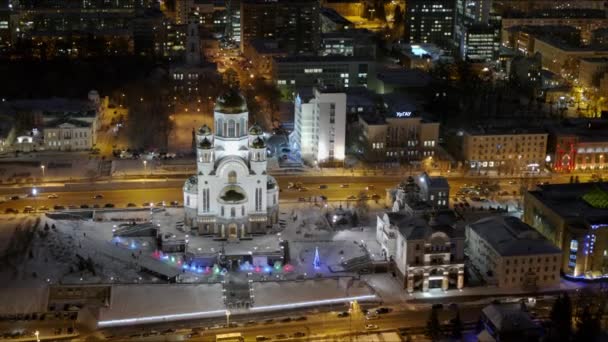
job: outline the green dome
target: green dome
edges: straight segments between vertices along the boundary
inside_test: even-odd
[[[199,129],[198,133],[201,135],[211,135],[212,133],[211,129],[206,124],[199,128]]]
[[[245,99],[240,93],[233,89],[231,89],[217,98],[214,110],[217,112],[225,114],[237,114],[247,112],[247,104]]]
[[[252,135],[262,135],[263,133],[263,131],[260,126],[256,125],[253,125],[249,130],[249,134]]]
[[[265,146],[264,140],[259,137],[255,139],[254,139],[251,145],[254,148],[264,148]]]
[[[199,147],[203,149],[210,149],[212,148],[212,144],[210,140],[206,138],[205,138],[200,142]]]

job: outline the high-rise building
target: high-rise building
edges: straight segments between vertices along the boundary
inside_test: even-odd
[[[298,54],[302,53],[315,54],[319,46],[320,23],[319,14],[319,0],[278,0],[274,1],[254,0],[242,0],[241,5],[240,17],[241,43],[241,50],[244,51],[246,45],[256,39],[269,39],[276,40],[280,48],[284,49],[291,54]]]
[[[406,35],[405,40],[410,43],[433,43],[444,46],[447,46],[452,37],[454,30],[454,17],[455,9],[453,0],[411,0],[407,2],[405,18],[406,26]]]
[[[500,45],[500,18],[491,14],[492,0],[456,0],[455,20],[454,31],[454,40],[459,49],[460,55],[464,59],[482,62],[497,59]]]
[[[175,23],[178,25],[183,25],[188,23],[188,19],[194,5],[194,0],[175,0]]]
[[[318,162],[322,163],[329,162],[343,161],[345,156],[346,100],[346,94],[339,90],[327,88],[315,88],[311,99],[298,95],[295,102],[295,126],[293,138],[293,142],[300,151],[302,158],[310,162]]]

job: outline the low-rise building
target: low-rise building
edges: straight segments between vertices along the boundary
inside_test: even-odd
[[[55,120],[48,122],[43,130],[44,138],[44,145],[46,149],[51,150],[71,151],[74,150],[89,150],[93,147],[95,134],[93,124],[84,120],[80,120],[75,118],[59,118]]]
[[[571,120],[565,121],[554,127],[549,128],[548,154],[551,161],[549,165],[554,171],[563,172],[598,170],[604,170],[608,168],[608,120],[595,119],[591,120]]]
[[[542,63],[543,67],[555,73],[567,78],[575,78],[579,76],[578,71],[579,63],[580,59],[589,58],[608,57],[608,48],[577,45],[573,45],[563,40],[552,37],[535,37],[534,48],[533,53],[539,53],[542,57]]]
[[[588,88],[598,88],[600,85],[600,81],[603,76],[608,72],[608,57],[603,57],[599,58],[580,58],[578,79],[581,85]]]
[[[448,209],[449,205],[450,187],[446,178],[441,176],[431,177],[425,171],[415,179],[420,189],[420,195],[422,200],[430,204],[435,208],[440,209]]]
[[[286,57],[277,57],[273,59],[273,79],[280,89],[294,91],[301,88],[309,88],[318,85],[332,86],[338,88],[344,88],[361,86],[374,88],[376,72],[376,64],[372,59],[360,57],[330,56],[288,56]]]
[[[534,190],[526,193],[524,199],[524,211],[523,220],[564,251],[560,261],[562,273],[567,277],[592,279],[593,278],[608,277],[608,204],[608,183],[575,183],[571,184],[563,184],[541,185]]]
[[[522,310],[521,303],[505,303],[501,304],[492,304],[482,309],[480,320],[483,324],[483,330],[477,335],[478,341],[495,341],[506,342],[529,341],[538,341],[542,335],[542,327],[535,323],[529,312]]]
[[[487,283],[502,288],[515,288],[534,289],[558,286],[560,281],[561,250],[531,227],[514,217],[496,216],[482,219],[466,226],[467,255],[472,265]]]
[[[463,136],[463,157],[467,166],[472,170],[483,171],[493,170],[502,173],[509,173],[538,172],[545,166],[546,160],[548,134],[540,129],[513,129],[491,128],[468,129]]]
[[[351,56],[376,59],[376,42],[374,39],[373,33],[364,29],[352,29],[348,30],[338,31],[325,33],[321,35],[321,46],[319,54],[323,56],[335,55],[336,56]]]
[[[413,105],[402,105],[393,109],[389,108],[386,113],[378,114],[359,114],[359,123],[363,133],[363,138],[368,145],[364,152],[365,159],[372,161],[420,161],[426,158],[433,157],[438,146],[439,132],[439,123],[425,120]]]
[[[411,293],[416,290],[426,292],[430,289],[439,288],[445,291],[451,288],[460,289],[464,287],[464,230],[454,226],[454,219],[449,213],[433,215],[427,220],[424,216],[401,213],[387,213],[377,218],[376,237],[382,248],[384,256],[393,263],[394,267],[408,292]]]

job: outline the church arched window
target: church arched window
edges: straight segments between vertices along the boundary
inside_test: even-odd
[[[217,120],[217,126],[216,131],[219,136],[223,136],[224,128],[224,123],[222,118],[221,118]]]
[[[221,209],[221,216],[223,217],[225,213],[224,206],[222,206]]]
[[[235,121],[233,120],[229,120],[228,123],[228,137],[234,137],[236,136],[235,131]]]
[[[234,217],[236,216],[236,211],[234,207],[232,207],[231,210],[231,215],[229,216]]]
[[[233,170],[234,171],[230,171],[228,175],[228,183],[229,183],[233,184],[237,182],[237,173]]]

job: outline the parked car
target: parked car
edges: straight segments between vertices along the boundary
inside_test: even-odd
[[[295,333],[294,332],[293,337],[296,337],[297,338],[306,336],[307,335],[303,332],[299,332],[299,331]]]
[[[59,196],[56,194],[51,194],[46,197],[49,199],[57,199]]]
[[[343,312],[341,312],[337,314],[337,317],[341,318],[348,317],[349,315],[349,313],[345,311]]]
[[[179,202],[177,201],[172,201],[171,200],[170,205],[175,207],[178,206],[179,206]]]
[[[154,206],[154,204],[150,202],[145,202],[141,205],[144,207],[149,207]]]
[[[52,207],[54,208],[52,209],[57,210],[65,210],[65,206],[61,205],[56,205]]]
[[[329,187],[327,185],[321,184],[323,185],[319,185],[319,189],[326,189]]]
[[[136,204],[132,203],[128,203],[127,206],[128,207],[136,207]]]
[[[342,184],[341,183],[340,188],[348,188],[349,186],[349,184]]]
[[[82,209],[88,209],[89,207],[89,205],[85,204],[81,204],[80,207]]]
[[[108,203],[103,206],[106,208],[114,208],[115,206],[115,205],[111,203]]]
[[[45,206],[40,206],[39,208],[38,206],[38,211],[48,211],[49,209],[49,207]]]
[[[386,314],[391,312],[392,310],[391,308],[383,307],[376,309],[376,313],[379,314]]]
[[[17,214],[19,211],[17,209],[11,208],[6,208],[4,212],[6,213],[4,214]]]
[[[103,195],[99,194],[97,194],[93,196],[93,199],[103,199]]]
[[[34,208],[30,206],[26,206],[25,208],[24,206],[23,213],[32,213],[34,212]]]
[[[366,330],[374,330],[378,329],[378,326],[374,324],[367,324],[365,327]]]
[[[11,195],[10,200],[18,200],[21,198],[18,196],[12,196]]]

